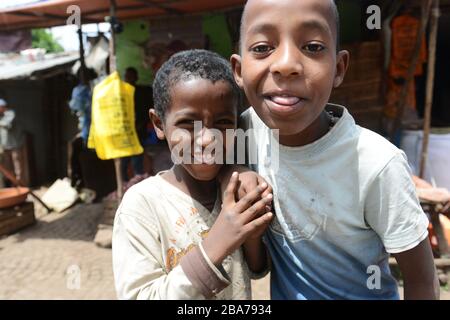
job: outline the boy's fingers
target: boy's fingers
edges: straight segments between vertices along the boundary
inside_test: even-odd
[[[258,180],[256,177],[252,176],[249,180],[248,177],[245,181],[245,183],[242,183],[242,188],[240,185],[238,192],[238,199],[242,199],[247,194],[253,190],[255,190],[258,186],[259,185]]]
[[[235,208],[237,212],[241,213],[248,209],[252,204],[260,198],[262,193],[267,188],[267,184],[262,184],[254,189],[254,190],[246,194],[243,198],[238,201]]]
[[[271,186],[269,184],[267,188],[263,193],[262,196],[264,197],[268,196],[268,195],[273,193],[273,190]]]
[[[241,214],[244,223],[247,223],[252,220],[259,216],[264,214],[267,212],[266,209],[267,204],[271,203],[273,197],[272,194],[267,195],[269,196],[263,198],[255,203]]]
[[[271,201],[266,204],[266,212],[272,211],[273,207],[273,194],[271,186],[269,185],[267,189],[263,192],[262,197],[265,198],[269,196],[270,195],[272,195],[272,197]]]
[[[267,226],[272,221],[273,217],[274,216],[272,212],[269,212],[249,222],[244,228],[245,228],[244,232],[250,234],[254,232],[258,229],[264,226]]]
[[[268,184],[268,185],[267,189],[263,192],[262,196],[265,197],[274,192],[273,191],[273,190],[270,184],[266,183],[268,182],[263,178],[259,176],[257,178],[257,182],[258,184],[262,184],[264,183]]]
[[[235,195],[237,187],[238,179],[239,175],[237,172],[233,172],[233,173],[228,184],[226,190],[225,188],[223,203],[229,203],[234,204],[235,202]]]

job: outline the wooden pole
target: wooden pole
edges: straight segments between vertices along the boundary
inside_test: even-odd
[[[414,74],[419,59],[422,39],[425,33],[430,13],[431,7],[433,0],[422,0],[421,12],[421,18],[419,30],[417,36],[412,58],[411,63],[409,67],[406,79],[400,95],[399,101],[397,105],[397,113],[390,134],[390,141],[393,142],[395,138],[397,132],[401,127],[403,117],[410,85],[414,78]]]
[[[111,34],[110,45],[109,47],[110,51],[109,57],[110,67],[110,73],[116,72],[116,61],[115,38],[115,32],[113,26],[113,20],[111,20],[115,18],[116,10],[116,0],[110,0],[110,30]],[[121,170],[121,158],[115,158],[114,162],[116,177],[117,191],[118,201],[120,202],[123,196],[123,186]]]
[[[113,26],[113,19],[115,19],[116,9],[116,1],[114,0],[110,0],[110,31],[111,35],[110,44],[109,49],[110,47],[110,55],[109,59],[110,65],[110,73],[112,73],[116,71],[116,60],[115,39],[115,32]]]
[[[82,26],[80,25],[77,31],[78,35],[79,43],[80,65],[80,79],[83,84],[87,81],[86,76],[86,69],[85,60],[84,53],[85,55],[84,48],[84,47],[82,35]]]
[[[427,158],[428,156],[428,150],[429,138],[431,123],[431,115],[433,100],[434,85],[435,71],[436,53],[437,41],[438,25],[440,13],[439,6],[439,0],[434,0],[433,7],[431,13],[429,44],[429,52],[426,89],[425,114],[424,118],[423,141],[420,168],[420,178],[424,177]]]

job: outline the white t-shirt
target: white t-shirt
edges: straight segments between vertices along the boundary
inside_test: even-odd
[[[316,142],[300,147],[290,147],[279,145],[272,132],[251,108],[242,115],[243,129],[253,129],[249,136],[248,151],[257,155],[250,167],[268,180],[274,190],[274,204],[276,217],[269,227],[265,240],[272,258],[272,299],[398,299],[397,285],[390,273],[388,262],[388,253],[399,253],[413,248],[427,237],[428,220],[420,206],[411,177],[411,173],[403,152],[374,132],[357,126],[351,116],[344,107],[329,104],[326,109],[332,111],[341,118],[328,133]]]
[[[221,208],[221,202],[218,198],[212,213],[194,199],[169,183],[158,174],[135,185],[127,191],[117,211],[114,224],[112,247],[113,257],[113,268],[118,299],[204,299],[203,295],[192,283],[181,266],[180,261],[188,252],[200,243],[216,220]],[[248,267],[244,261],[242,250],[237,250],[223,261],[222,266],[228,278],[224,278],[223,273],[215,267],[203,252],[203,256],[212,270],[218,277],[229,285],[215,296],[216,299],[251,299],[251,291]]]

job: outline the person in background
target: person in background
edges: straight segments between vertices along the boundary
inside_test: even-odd
[[[25,147],[25,135],[20,126],[17,124],[15,111],[11,107],[6,100],[0,98],[0,142],[3,153],[2,161],[6,169],[14,173],[16,179],[25,185],[29,185],[27,167],[25,165],[26,154]]]
[[[74,88],[72,92],[72,96],[69,105],[70,109],[78,116],[79,120],[79,128],[81,132],[81,137],[83,140],[85,146],[87,146],[91,121],[92,87],[91,89],[90,81],[95,79],[97,75],[93,69],[87,68],[82,73],[81,67],[77,75],[79,80],[79,84]]]
[[[97,76],[96,72],[92,69],[88,68],[84,69],[84,73],[81,68],[80,68],[77,74],[79,84],[73,89],[69,106],[71,110],[78,118],[79,123],[78,127],[80,131],[71,142],[70,163],[70,174],[72,186],[79,188],[84,186],[82,175],[81,164],[79,159],[83,151],[87,150],[87,146],[91,122],[91,115],[92,93],[91,81],[95,79]]]

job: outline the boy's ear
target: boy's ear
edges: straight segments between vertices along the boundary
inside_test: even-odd
[[[155,129],[157,136],[160,140],[165,140],[165,135],[163,129],[163,123],[161,119],[157,114],[155,110],[153,108],[149,110],[149,116]]]
[[[342,50],[338,53],[337,58],[336,73],[333,85],[334,89],[340,86],[344,80],[345,74],[348,68],[350,56],[349,52],[345,50]]]
[[[237,54],[233,54],[230,59],[231,64],[234,77],[237,84],[242,90],[243,88],[243,82],[241,72],[241,61],[242,57]]]

